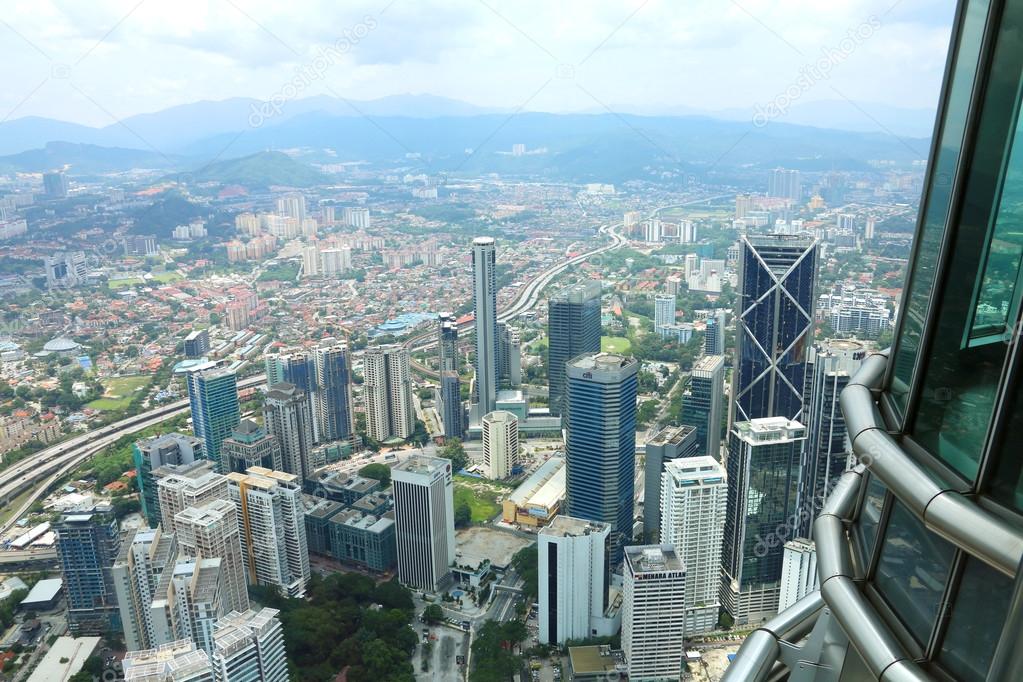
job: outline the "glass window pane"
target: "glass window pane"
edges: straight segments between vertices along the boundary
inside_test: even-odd
[[[891,394],[898,409],[905,415],[907,387],[912,383],[912,372],[919,348],[920,338],[933,284],[939,249],[948,214],[952,181],[960,156],[967,112],[973,87],[982,37],[990,0],[973,0],[967,5],[949,82],[938,144],[929,174],[928,195],[916,241],[913,269],[908,280],[904,306],[900,313],[903,319],[893,356],[893,376]]]
[[[988,493],[993,498],[1023,513],[1023,457],[1020,453],[1018,434],[1023,433],[1023,382],[1021,382],[1010,397],[1005,412],[1009,417],[1003,432],[1003,437],[997,451],[993,455],[995,464],[993,474],[988,484]]]
[[[989,667],[1006,618],[1009,599],[1013,589],[1013,580],[973,557],[967,559],[958,592],[954,600],[947,630],[938,655],[938,661],[957,679],[966,682],[982,682],[986,679]]]
[[[955,548],[948,542],[927,530],[922,523],[901,503],[895,502],[888,523],[874,581],[875,586],[897,616],[921,646],[926,645],[933,627],[946,584]]]
[[[864,561],[868,562],[872,555],[887,488],[876,476],[869,475],[866,484],[865,496],[858,520],[855,526]]]
[[[1020,185],[1023,181],[1023,152],[1013,145],[1017,135],[1023,53],[1016,37],[1023,31],[1023,3],[1007,4],[995,43],[988,86],[981,107],[979,126],[964,188],[964,199],[959,215],[950,217],[956,224],[952,248],[954,255],[938,286],[941,297],[931,346],[922,369],[922,389],[919,410],[910,429],[915,441],[969,481],[975,478],[984,446],[1007,348],[1004,342],[1007,320],[1015,319],[1016,280],[1023,238],[1019,232],[1023,209]]]

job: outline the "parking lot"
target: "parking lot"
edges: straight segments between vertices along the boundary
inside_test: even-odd
[[[424,672],[421,666],[421,658],[423,647],[421,642],[413,659],[414,670],[416,680],[429,680],[435,682],[459,682],[463,679],[461,670],[457,662],[457,657],[466,655],[467,633],[443,626],[433,626],[428,628],[422,626],[416,630],[421,639],[422,629],[428,629],[431,652],[429,670]]]

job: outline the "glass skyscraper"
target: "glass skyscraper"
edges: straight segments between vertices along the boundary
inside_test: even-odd
[[[959,3],[907,281],[892,349],[869,355],[840,396],[848,438],[860,463],[841,477],[814,524],[819,588],[749,636],[726,673],[725,682],[776,679],[853,682],[880,680],[1010,682],[1023,679],[1023,458],[1017,437],[1023,430],[1023,347],[1019,337],[1023,266],[1023,150],[1019,147],[1023,90],[1023,51],[1018,40],[1023,26],[1023,1],[965,0]]]
[[[549,408],[552,415],[562,415],[565,406],[566,374],[565,363],[582,353],[596,353],[600,351],[601,329],[601,283],[593,281],[565,287],[550,298],[548,312],[548,356],[547,369],[549,392]]]
[[[697,454],[713,456],[716,460],[721,461],[720,444],[721,440],[724,381],[724,358],[719,355],[707,355],[697,361],[692,367],[689,388],[683,399],[681,421],[696,428],[696,436],[699,446]]]
[[[566,450],[567,514],[575,518],[610,523],[612,566],[621,562],[623,545],[632,539],[634,510],[636,406],[638,363],[635,359],[607,353],[579,355],[567,363],[567,400],[568,410]]]
[[[236,373],[227,369],[215,368],[192,371],[187,377],[188,391],[194,432],[205,444],[206,457],[212,461],[218,472],[225,473],[227,469],[222,466],[220,448],[221,444],[225,438],[229,437],[240,421],[240,412]]]
[[[799,420],[802,416],[807,353],[813,340],[814,315],[818,246],[816,240],[784,235],[743,236],[741,243],[739,286],[736,321],[737,359],[734,377],[732,422],[779,416]]]
[[[325,347],[314,349],[316,393],[314,402],[316,410],[315,419],[319,427],[320,439],[325,442],[351,439],[354,434],[354,420],[351,387],[351,359],[348,347],[342,342]]]
[[[57,551],[62,571],[67,608],[68,629],[73,636],[103,636],[120,631],[120,618],[112,571],[112,566],[119,552],[121,539],[112,507],[105,503],[66,511],[53,525]]]
[[[474,401],[476,405],[475,417],[477,421],[495,409],[498,375],[497,357],[496,264],[495,239],[488,237],[479,237],[473,240],[472,249],[473,281],[473,301],[475,320],[475,382],[473,388]]]

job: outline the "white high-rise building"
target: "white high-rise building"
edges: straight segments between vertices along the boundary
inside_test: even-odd
[[[297,220],[300,224],[306,217],[306,206],[304,196],[296,194],[283,196],[277,199],[277,213],[281,216]]]
[[[654,322],[655,328],[664,326],[674,324],[676,311],[676,300],[675,296],[667,295],[659,295],[655,297],[655,311]]]
[[[227,475],[230,492],[238,514],[242,552],[246,562],[249,583],[275,587],[284,596],[302,598],[311,575],[300,478],[293,474],[252,466],[245,474],[232,472]]]
[[[399,344],[370,347],[364,353],[364,378],[363,393],[366,412],[367,436],[380,442],[395,438],[405,439],[411,436],[415,428],[409,351]]]
[[[209,655],[189,639],[181,639],[152,648],[140,650],[131,650],[131,645],[122,662],[122,666],[125,682],[216,682]]]
[[[494,239],[489,237],[478,237],[472,242],[473,286],[473,302],[474,306],[476,351],[475,360],[475,378],[472,395],[474,407],[472,417],[477,425],[482,417],[495,409],[498,378],[497,346],[498,338],[496,303],[497,286],[496,279],[496,256]]]
[[[174,529],[183,555],[199,559],[219,557],[222,561],[223,579],[222,603],[225,613],[232,610],[247,611],[249,606],[245,569],[241,545],[239,526],[235,505],[228,499],[218,499],[197,507],[189,507],[174,515]]]
[[[398,579],[404,584],[414,589],[436,591],[446,580],[455,557],[452,464],[448,459],[415,454],[392,469],[395,530],[397,546]]]
[[[785,543],[783,550],[783,559],[779,605],[779,611],[785,610],[819,587],[815,543],[803,538],[796,538]]]
[[[673,546],[687,571],[685,602],[687,636],[715,630],[719,613],[719,602],[721,555],[727,496],[727,488],[723,470],[712,456],[700,456],[670,460],[664,465],[661,494],[661,543]]]
[[[227,615],[219,622],[214,636],[215,644],[212,661],[216,682],[287,682],[289,678],[282,626],[277,616],[279,611],[269,608],[264,608],[258,612],[248,610]]]
[[[663,233],[663,224],[661,220],[657,218],[652,218],[647,220],[643,223],[644,237],[644,241],[651,243],[661,242]]]
[[[157,485],[157,497],[159,501],[160,516],[169,533],[173,530],[174,518],[178,513],[187,508],[200,506],[212,501],[229,499],[227,478],[214,471],[212,462],[208,460],[200,460],[184,465],[166,465],[157,469],[152,473]]]
[[[342,247],[333,249],[325,249],[319,253],[321,262],[321,273],[325,276],[329,277],[343,274],[352,269],[352,256],[350,247]]]
[[[343,217],[345,224],[360,229],[368,229],[370,226],[370,212],[368,208],[354,207],[345,207],[343,210]]]
[[[593,636],[593,622],[602,616],[607,608],[609,581],[608,553],[611,528],[609,524],[560,515],[538,532],[538,598],[539,642],[545,644],[561,644],[570,639],[585,639]]]
[[[315,277],[321,274],[321,257],[318,248],[314,245],[302,247],[302,277],[305,278]]]
[[[686,568],[671,545],[651,545],[625,547],[624,600],[622,623],[622,647],[626,657],[629,679],[635,681],[680,680],[683,655],[685,614]]]
[[[146,649],[157,645],[153,633],[154,629],[150,607],[156,595],[157,586],[163,572],[172,570],[177,556],[177,544],[173,534],[164,534],[159,528],[137,530],[121,544],[120,550],[111,570],[127,650]]]
[[[502,479],[510,476],[513,468],[518,462],[519,448],[518,419],[514,413],[503,410],[497,410],[484,416],[482,422],[482,435],[484,451],[484,464],[488,477],[492,479]]]
[[[226,613],[222,599],[224,575],[222,569],[223,562],[219,557],[198,559],[179,557],[172,570],[164,572],[157,586],[157,594],[150,606],[153,626],[153,647],[187,637],[207,653],[213,652],[213,632],[220,617]]]

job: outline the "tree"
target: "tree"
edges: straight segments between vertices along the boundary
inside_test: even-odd
[[[429,604],[424,610],[422,616],[423,620],[428,623],[433,624],[441,622],[444,620],[444,616],[442,608],[437,604]]]
[[[449,459],[452,463],[452,469],[456,472],[463,470],[469,465],[469,459],[461,440],[457,438],[452,438],[447,440],[440,452],[441,456]]]
[[[520,550],[513,555],[512,564],[515,570],[524,581],[523,594],[531,601],[535,600],[538,594],[538,549],[536,543],[533,544]]]
[[[454,518],[454,523],[456,527],[465,527],[471,524],[472,518],[472,513],[471,506],[466,501],[462,500],[455,509]]]
[[[380,481],[382,486],[386,487],[390,483],[391,471],[387,465],[379,463],[373,463],[362,467],[359,471],[359,475]]]

